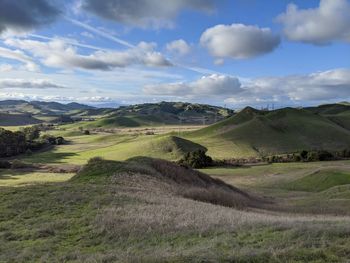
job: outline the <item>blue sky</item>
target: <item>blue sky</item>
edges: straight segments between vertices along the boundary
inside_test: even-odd
[[[57,0],[0,0],[0,99],[19,99],[67,102],[74,101],[92,104],[114,103],[125,104],[159,101],[185,101],[224,105],[234,108],[250,105],[258,107],[273,104],[281,107],[311,105],[350,100],[350,0],[317,0],[299,1],[269,0],[265,1],[251,0],[187,0],[171,0],[162,2],[154,0],[104,0],[79,0],[62,2]]]

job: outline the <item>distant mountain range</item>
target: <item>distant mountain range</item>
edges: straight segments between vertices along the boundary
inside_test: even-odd
[[[63,104],[56,102],[30,101],[32,102],[21,100],[5,100],[0,102],[0,112],[10,114],[26,114],[57,115],[64,114],[68,113],[72,111],[79,110],[93,109],[94,107],[81,104],[74,102],[66,104]]]
[[[55,102],[50,102],[15,100],[7,100],[5,101],[0,101],[0,113],[2,117],[0,120],[0,125],[5,126],[35,124],[42,122],[66,122],[84,120],[89,120],[88,126],[93,127],[132,127],[167,124],[211,124],[233,115],[234,111],[226,108],[208,105],[177,102],[171,102],[149,103],[127,106],[121,106],[118,108],[100,108],[72,102],[74,103],[63,104]]]

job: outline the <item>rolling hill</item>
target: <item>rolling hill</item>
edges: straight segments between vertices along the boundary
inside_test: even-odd
[[[222,158],[249,156],[258,156],[275,154],[296,152],[302,150],[319,150],[323,149],[330,150],[340,150],[350,148],[350,131],[343,125],[339,125],[334,119],[327,115],[321,115],[306,109],[302,109],[286,108],[273,111],[261,111],[248,107],[235,115],[223,121],[191,133],[185,137],[203,145],[209,149],[209,154]]]
[[[229,109],[215,106],[199,104],[195,104],[179,102],[171,102],[149,103],[126,106],[121,106],[118,108],[97,108],[77,103],[73,103],[63,104],[55,102],[47,102],[35,101],[29,102],[21,100],[7,100],[5,101],[0,101],[0,113],[13,114],[32,114],[33,117],[39,119],[44,122],[60,122],[62,114],[66,119],[71,118],[71,120],[78,121],[82,120],[87,122],[80,125],[84,127],[95,128],[133,127],[162,125],[203,124],[210,124],[226,118],[232,115],[234,111]],[[35,124],[35,122],[28,124]]]
[[[15,100],[5,100],[0,102],[0,113],[17,114],[30,114],[51,115],[55,115],[66,114],[72,111],[78,110],[82,110],[93,109],[94,107],[89,106],[73,102],[74,103],[63,104],[56,102],[33,101]]]
[[[317,107],[308,108],[306,109],[310,111],[323,116],[329,119],[333,122],[334,122],[340,126],[344,127],[346,129],[350,130],[350,105],[347,103],[338,103],[336,104],[329,104],[321,105]]]
[[[30,102],[22,100],[5,100],[0,102],[0,112],[1,116],[0,123],[1,126],[15,126],[36,124],[44,122],[54,122],[59,119],[60,116],[65,115],[69,116],[75,112],[78,111],[93,109],[93,107],[77,103],[73,103],[63,104],[55,102],[51,102],[33,101]]]
[[[200,104],[195,104],[179,102],[162,102],[158,103],[149,103],[126,106],[122,106],[114,110],[108,111],[104,109],[100,111],[109,115],[88,124],[89,127],[105,127],[109,128],[114,127],[133,127],[163,125],[206,124],[211,124],[224,119],[234,114],[234,111],[229,109],[215,106]]]

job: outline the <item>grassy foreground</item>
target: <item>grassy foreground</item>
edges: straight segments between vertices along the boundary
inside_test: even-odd
[[[206,147],[214,157],[226,157],[234,151],[248,152],[251,148],[205,136],[191,142],[176,126],[171,134],[146,135],[147,129],[116,130],[112,133],[103,131],[92,131],[92,135],[83,135],[74,127],[66,125],[64,130],[49,131],[56,136],[63,135],[68,143],[45,151],[17,157],[22,161],[45,164],[43,169],[28,171],[19,169],[14,171],[4,170],[0,174],[0,262],[345,262],[350,256],[350,161],[338,161],[314,163],[293,163],[249,166],[238,168],[213,168],[200,170],[205,174],[176,166],[168,162],[134,156],[145,156],[172,160],[176,160],[186,152]],[[70,165],[85,165],[89,159],[99,155],[107,160],[96,159],[76,174],[56,172],[60,170],[67,171]]]
[[[153,160],[136,159],[125,162],[98,161],[90,164],[70,180],[66,182],[27,186],[17,188],[9,187],[0,187],[0,262],[140,262],[344,262],[350,256],[350,220],[347,216],[301,215],[261,211],[249,207],[237,209],[193,200],[173,190],[185,183],[201,187],[199,182],[207,177],[196,177],[194,172],[189,171],[190,181],[184,178],[179,181],[182,170],[163,162],[155,166]],[[180,177],[173,177],[165,172],[170,169]]]

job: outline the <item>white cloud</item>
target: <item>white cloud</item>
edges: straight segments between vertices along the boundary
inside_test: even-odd
[[[144,95],[151,96],[176,97],[177,99],[208,100],[233,104],[236,106],[257,105],[265,105],[269,103],[273,103],[283,105],[294,105],[317,104],[333,101],[337,101],[350,100],[350,69],[334,69],[328,71],[318,72],[310,74],[285,76],[279,77],[268,77],[252,79],[239,79],[235,77],[215,74],[205,76],[192,82],[180,82],[164,83],[153,85],[146,85],[143,89]]]
[[[185,41],[183,39],[179,39],[171,42],[166,45],[166,49],[171,52],[176,53],[177,53],[180,55],[185,55],[189,53],[191,49],[190,45]]]
[[[88,38],[93,39],[94,37],[95,36],[91,33],[86,31],[83,31],[83,33],[82,31],[80,35],[85,37]]]
[[[260,28],[256,26],[251,26],[240,24],[234,24],[230,25],[217,25],[206,30],[202,35],[200,39],[200,43],[209,50],[212,55],[219,58],[225,58],[242,59],[251,58],[271,52],[280,44],[280,39],[278,35],[273,34],[269,28]]]
[[[261,102],[277,102],[283,105],[293,103],[297,103],[301,104],[312,102],[324,102],[332,100],[350,100],[350,69],[335,69],[331,70],[304,75],[295,75],[280,77],[259,78],[252,80],[244,86],[244,92],[241,93],[226,99],[226,102],[242,104],[255,104]]]
[[[104,18],[129,25],[144,28],[168,28],[173,27],[173,20],[182,10],[187,9],[207,12],[213,10],[214,0],[169,0],[165,1],[153,0],[135,0],[131,1],[119,0],[84,0],[82,6],[84,9]]]
[[[345,41],[350,42],[350,3],[346,0],[321,0],[319,7],[311,9],[300,9],[294,4],[289,4],[285,13],[279,15],[277,19],[284,27],[284,32],[288,39],[294,41],[298,41],[315,44],[326,44],[336,40]]]
[[[23,68],[29,71],[37,71],[40,69],[39,68],[35,63],[32,58],[31,58],[19,50],[13,50],[1,47],[0,48],[0,57],[2,57],[8,59],[19,61],[25,64]]]
[[[152,44],[141,43],[139,47],[132,48],[125,51],[117,51],[99,50],[87,55],[79,54],[77,48],[72,45],[67,43],[64,39],[54,39],[47,42],[25,39],[7,39],[3,42],[10,46],[22,49],[29,52],[47,66],[66,69],[70,68],[74,69],[99,70],[110,70],[119,67],[125,67],[133,65],[142,65],[154,67],[170,66],[171,64],[161,53],[151,50]]]
[[[62,89],[67,88],[61,85],[53,83],[52,81],[45,79],[28,79],[30,80],[24,79],[0,79],[0,88],[3,89],[14,89],[12,88],[21,89]]]
[[[13,70],[13,66],[9,64],[0,64],[0,72],[7,72]]]
[[[186,83],[182,82],[164,84],[150,85],[145,86],[143,90],[145,94],[150,95],[156,95],[171,96],[184,97],[182,98],[197,96],[195,97],[212,96],[225,96],[234,94],[238,93],[242,91],[240,82],[237,78],[223,75],[212,74],[212,75],[205,76],[195,81]]]
[[[81,97],[65,96],[53,95],[33,94],[29,94],[21,92],[0,92],[0,99],[3,100],[13,99],[18,100],[18,99],[30,101],[47,101],[64,102],[62,103],[70,102],[91,103],[111,102],[115,100],[109,97],[99,96],[89,96]]]

